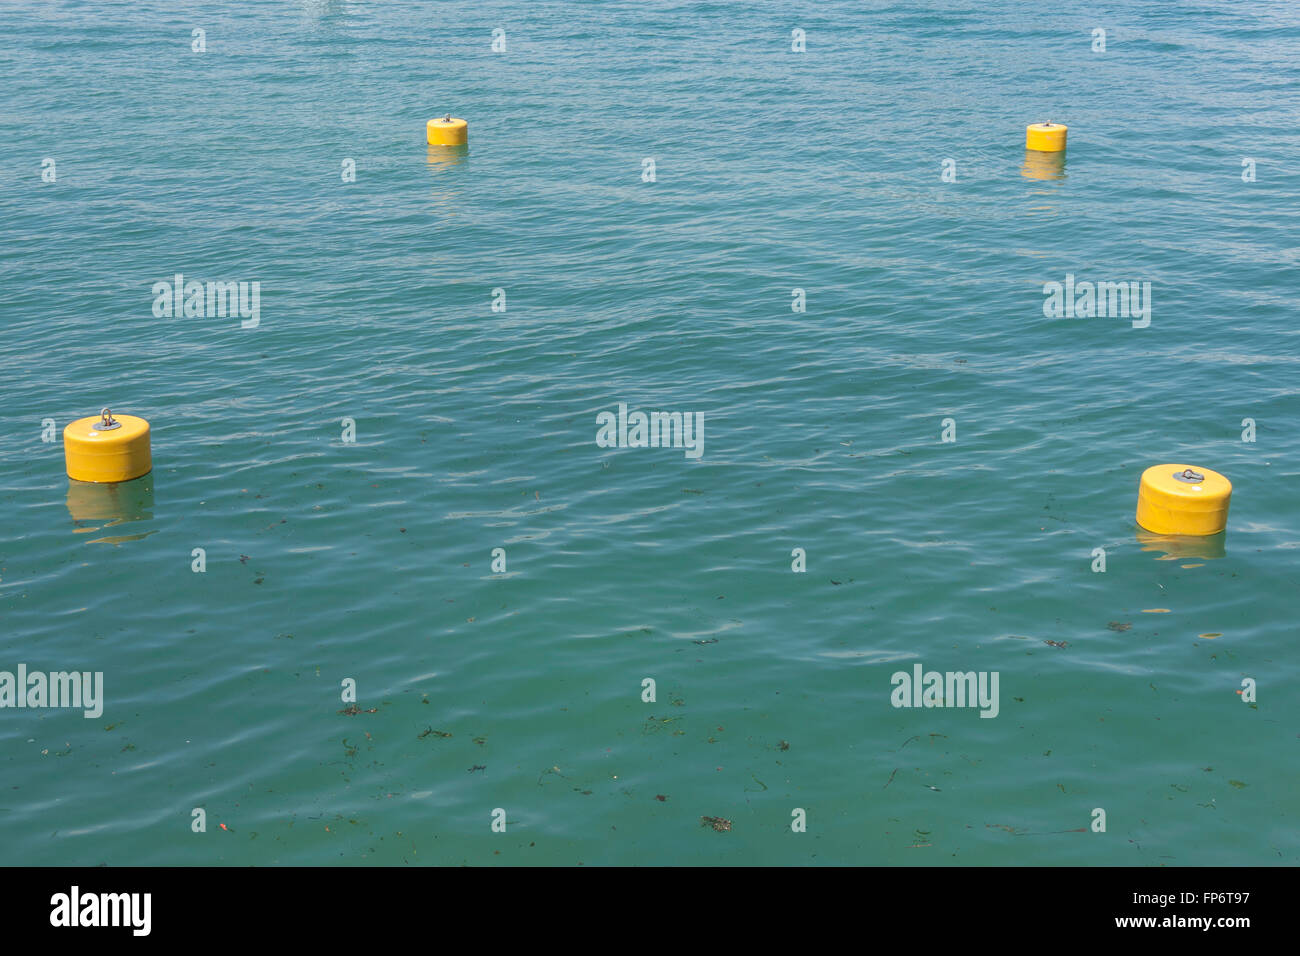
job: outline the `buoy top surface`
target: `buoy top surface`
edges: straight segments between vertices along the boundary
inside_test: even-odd
[[[1044,132],[1051,133],[1068,131],[1068,127],[1066,124],[1043,122],[1045,123],[1036,123],[1028,125],[1028,130],[1039,132]]]
[[[102,421],[101,416],[93,416],[75,420],[66,426],[64,432],[64,440],[78,443],[114,445],[132,442],[149,432],[150,427],[147,420],[132,415],[113,415],[112,420],[118,423],[120,427],[104,430],[94,428]]]
[[[1181,464],[1162,464],[1145,469],[1141,479],[1141,486],[1145,494],[1157,503],[1175,506],[1183,510],[1197,510],[1196,501],[1204,502],[1204,510],[1215,510],[1222,507],[1224,500],[1230,495],[1232,488],[1231,482],[1222,474],[1206,468]]]
[[[461,118],[449,117],[431,119],[427,122],[427,126],[447,129],[458,128],[467,126],[467,121]]]

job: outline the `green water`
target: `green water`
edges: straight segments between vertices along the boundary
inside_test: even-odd
[[[187,8],[146,4],[11,4],[0,49],[0,219],[5,439],[0,446],[0,669],[103,672],[104,713],[0,708],[0,864],[948,864],[1293,865],[1297,862],[1296,478],[1299,17],[1293,4],[856,4],[281,3]],[[1235,485],[1221,558],[1144,551],[1133,520],[1139,474],[1162,461],[1216,468]],[[106,405],[153,423],[153,474],[116,492],[68,487],[58,430]],[[1046,319],[1043,286],[1067,277],[1151,283],[1149,328],[1117,317]],[[619,406],[703,415],[704,450],[598,447],[597,414]],[[891,674],[925,669],[999,674],[999,710],[891,707]],[[257,328],[230,316],[155,316],[155,282],[188,279],[261,283]],[[1024,125],[1044,118],[1070,124],[1066,160],[1035,179],[1023,148]],[[448,111],[470,121],[468,152],[429,150],[423,123]]]

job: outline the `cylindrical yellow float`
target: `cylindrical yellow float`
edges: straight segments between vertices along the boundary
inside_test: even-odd
[[[64,430],[64,439],[66,470],[69,477],[81,481],[101,483],[128,481],[143,476],[151,470],[150,427],[146,419],[124,415],[115,419],[106,407],[99,416],[83,418],[70,423]]]
[[[1065,150],[1068,128],[1065,124],[1055,124],[1049,122],[1032,124],[1027,127],[1026,140],[1026,149],[1044,152],[1059,152]]]
[[[1190,535],[1205,536],[1217,534],[1225,529],[1232,486],[1226,477],[1212,470],[1180,464],[1162,464],[1147,469],[1141,476],[1136,516],[1137,523],[1146,530],[1162,535]]]
[[[427,122],[427,141],[429,145],[442,146],[455,146],[467,144],[467,122],[463,119],[455,118],[448,115],[439,119],[432,119]]]

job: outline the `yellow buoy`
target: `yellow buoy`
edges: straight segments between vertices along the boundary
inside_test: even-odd
[[[151,470],[150,427],[146,419],[124,415],[115,419],[108,408],[104,408],[99,416],[83,418],[70,423],[64,430],[64,442],[67,477],[81,481],[101,483],[128,481],[143,476]]]
[[[1055,124],[1049,122],[1032,124],[1027,127],[1026,140],[1026,149],[1044,152],[1059,152],[1065,150],[1068,128],[1065,124]]]
[[[1187,535],[1206,536],[1216,534],[1225,530],[1232,484],[1226,477],[1210,469],[1196,468],[1182,464],[1162,464],[1146,469],[1141,476],[1136,516],[1137,523],[1146,530],[1161,535]]]
[[[462,119],[451,117],[449,114],[439,119],[432,119],[427,122],[427,141],[429,145],[442,146],[455,146],[467,144],[467,122]]]

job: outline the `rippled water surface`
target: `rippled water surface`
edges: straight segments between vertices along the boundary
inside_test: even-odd
[[[293,3],[178,5],[8,4],[0,47],[0,213],[4,440],[0,447],[0,669],[103,671],[106,703],[99,720],[66,710],[0,710],[0,862],[74,864],[1297,864],[1297,491],[1300,15],[1293,4],[889,3]],[[1138,475],[1161,461],[1217,468],[1236,489],[1221,557],[1142,542],[1133,521]],[[57,429],[106,405],[153,423],[153,474],[116,490],[68,486]],[[705,452],[597,447],[596,415],[618,406],[703,414]],[[998,673],[1001,710],[892,708],[891,674],[913,668]],[[1151,320],[1043,317],[1043,284],[1076,279],[1151,283]],[[187,279],[260,282],[260,319],[155,316],[153,285]],[[1024,153],[1024,125],[1045,118],[1070,124],[1067,158],[1057,167]],[[428,148],[424,121],[447,112],[469,119],[468,152]],[[343,680],[356,680],[358,713],[341,713]]]

